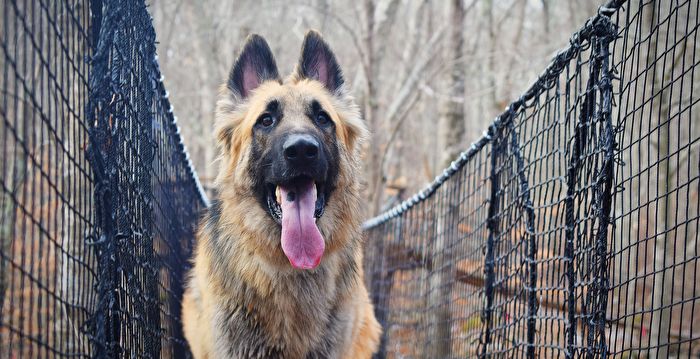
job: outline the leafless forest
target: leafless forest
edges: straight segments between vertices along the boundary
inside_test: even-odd
[[[481,135],[497,114],[526,90],[568,40],[600,7],[600,0],[553,1],[549,0],[456,0],[452,1],[368,0],[348,2],[330,0],[288,1],[154,1],[152,7],[159,39],[160,60],[186,142],[205,186],[211,186],[216,153],[212,132],[215,96],[243,40],[250,33],[259,33],[268,39],[284,74],[294,67],[304,32],[311,27],[321,31],[336,51],[348,83],[373,134],[365,152],[367,217],[375,215],[407,198],[434,178],[455,157]],[[698,198],[697,181],[697,112],[668,110],[693,108],[694,78],[684,69],[694,67],[697,50],[680,19],[697,17],[695,6],[683,1],[679,10],[669,10],[671,2],[641,2],[646,11],[635,21],[641,34],[655,33],[641,40],[643,62],[625,70],[633,90],[625,89],[641,100],[649,88],[658,101],[618,105],[617,110],[633,119],[638,112],[653,114],[642,130],[631,121],[622,142],[622,160],[631,165],[621,166],[620,175],[632,177],[614,210],[620,217],[612,247],[616,257],[609,311],[622,318],[632,317],[611,332],[612,347],[628,349],[633,341],[648,342],[650,346],[678,340],[681,345],[646,354],[633,352],[633,356],[656,357],[697,355],[695,325],[700,319],[693,306],[677,306],[676,300],[695,303],[698,294],[694,286],[698,273],[697,208]],[[557,260],[560,249],[553,240],[553,248],[541,248],[537,256]],[[689,209],[679,215],[680,205],[669,194],[690,200]],[[670,99],[669,90],[690,93],[690,98]],[[654,71],[648,82],[643,82],[636,74]],[[405,336],[408,346],[414,344],[415,331]],[[568,145],[549,143],[553,152]],[[667,50],[674,46],[680,49],[675,56]],[[411,281],[394,282],[398,288]],[[653,88],[667,88],[657,95]],[[554,219],[560,215],[543,211]],[[680,128],[693,128],[690,134]],[[661,279],[672,275],[675,281]],[[648,179],[653,171],[658,178]],[[650,311],[661,312],[652,317]]]
[[[475,141],[510,102],[519,97],[605,0],[153,0],[147,2],[155,24],[159,61],[183,138],[205,189],[211,194],[218,153],[213,133],[216,96],[245,38],[251,33],[263,34],[273,49],[282,75],[293,71],[306,30],[318,29],[333,47],[350,88],[372,133],[365,149],[365,219],[392,207],[429,183],[462,151]],[[89,232],[97,226],[92,164],[85,154],[89,144],[86,107],[90,62],[89,33],[76,30],[91,27],[89,2],[13,1],[0,1],[0,19],[10,19],[1,26],[0,87],[0,169],[3,184],[0,226],[0,357],[32,357],[50,341],[66,353],[91,352],[88,317],[96,310],[97,257]],[[700,50],[698,46],[700,0],[645,0],[628,2],[633,27],[611,50],[612,65],[621,79],[612,114],[622,128],[616,135],[620,162],[615,164],[616,185],[608,243],[610,281],[607,295],[608,340],[613,358],[656,357],[700,358],[700,324],[700,242],[700,123],[698,105]],[[530,180],[546,179],[533,203],[541,220],[534,229],[540,245],[534,255],[540,262],[541,312],[548,330],[537,334],[561,333],[566,322],[563,309],[564,294],[587,295],[589,278],[579,278],[574,291],[563,287],[565,166],[575,122],[551,124],[544,120],[528,127],[533,138],[520,142],[534,164]],[[466,185],[477,187],[462,204],[453,230],[459,234],[452,268],[459,276],[440,299],[455,311],[475,311],[442,326],[454,339],[452,352],[465,357],[475,349],[471,339],[481,334],[483,297],[464,298],[462,291],[478,292],[485,284],[482,245],[489,234],[487,227],[487,180]],[[394,292],[389,300],[409,310],[390,319],[404,325],[385,329],[394,337],[393,351],[411,358],[421,352],[424,343],[414,339],[424,328],[412,308],[425,309],[435,299],[420,291],[454,279],[415,265],[410,270],[400,267],[387,282]],[[413,264],[438,231],[438,219],[402,226],[415,245],[385,249],[383,260]],[[515,308],[523,305],[514,293],[526,287],[523,281],[504,281],[500,294]],[[482,152],[465,176],[487,178],[488,161]],[[582,107],[580,92],[566,90],[561,98],[572,102],[572,114]],[[506,234],[519,249],[526,229],[514,226]],[[45,55],[65,42],[74,46],[58,56]],[[513,256],[511,273],[523,267],[519,257]],[[577,242],[576,255],[587,258],[585,246]],[[51,76],[64,65],[71,77]],[[503,311],[501,320],[522,331]],[[589,73],[584,72],[574,85],[581,88]],[[581,233],[593,216],[584,212]],[[512,209],[513,223],[522,223],[522,216]],[[381,233],[388,243],[397,234]],[[565,338],[561,336],[550,342],[560,345]]]
[[[151,7],[159,40],[159,58],[186,143],[205,186],[209,185],[214,175],[216,150],[212,133],[216,95],[245,37],[250,33],[262,34],[271,45],[282,73],[289,73],[296,62],[305,30],[312,28],[320,30],[334,49],[344,71],[346,80],[373,133],[366,152],[367,215],[375,214],[407,196],[433,179],[451,158],[480,136],[496,115],[532,83],[559,49],[567,45],[570,34],[596,13],[600,0],[468,0],[460,1],[390,0],[338,1],[334,0],[283,1],[154,0]]]

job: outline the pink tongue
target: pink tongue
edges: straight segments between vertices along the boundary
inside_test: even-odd
[[[310,182],[296,186],[284,187],[280,186],[281,196],[282,222],[281,244],[283,250],[293,267],[300,269],[313,269],[319,264],[325,248],[324,240],[316,225],[314,215],[317,196],[314,182]]]

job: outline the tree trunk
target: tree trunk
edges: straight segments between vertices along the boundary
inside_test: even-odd
[[[62,203],[56,210],[55,216],[59,218],[58,223],[59,233],[64,251],[58,251],[59,255],[56,265],[57,276],[59,281],[57,290],[60,298],[65,301],[56,313],[54,328],[57,341],[64,343],[66,352],[79,353],[88,353],[90,348],[90,339],[83,329],[88,319],[88,314],[95,310],[90,303],[95,294],[95,288],[94,277],[85,273],[86,269],[83,263],[96,263],[95,253],[89,245],[86,237],[89,233],[88,223],[75,213],[84,207],[81,202],[92,193],[92,186],[74,166],[71,162],[64,158],[63,162],[54,164],[63,175],[59,180],[59,184],[62,188],[61,193],[65,193],[69,203]],[[62,138],[68,139],[67,145],[70,152],[77,157],[82,151],[81,137],[86,141],[86,134],[80,134],[83,130],[80,125],[81,118],[70,117],[66,124],[66,132]],[[74,98],[80,98],[83,85],[77,79],[70,84]],[[79,19],[84,28],[91,28],[90,17],[86,17]],[[77,52],[76,57],[88,57],[84,53]],[[86,169],[90,173],[92,169]]]
[[[367,84],[366,88],[364,108],[364,116],[369,126],[370,132],[369,157],[368,166],[369,197],[371,205],[370,212],[370,216],[375,215],[379,212],[381,204],[381,186],[383,178],[382,168],[379,168],[381,148],[380,149],[381,141],[380,130],[376,116],[378,111],[377,84],[375,77],[375,72],[377,68],[377,57],[375,52],[374,37],[375,20],[374,22],[375,5],[374,0],[364,0],[364,15],[366,19],[364,39],[365,48],[366,64],[365,75]]]
[[[464,24],[465,10],[461,0],[451,0],[450,9],[451,18],[450,43],[448,47],[448,58],[451,64],[449,88],[449,98],[444,104],[442,120],[442,126],[444,146],[445,149],[441,167],[445,168],[460,154],[463,149],[462,143],[464,138],[465,128],[464,94],[465,88],[465,68],[462,60],[464,40],[463,34]]]
[[[668,358],[669,350],[668,344],[670,337],[671,308],[673,293],[673,267],[675,250],[672,246],[672,240],[676,234],[673,228],[674,218],[674,213],[669,185],[673,181],[673,177],[669,158],[665,159],[669,154],[669,133],[670,119],[668,123],[659,126],[659,136],[658,157],[660,161],[658,172],[657,196],[663,196],[657,204],[659,206],[657,220],[656,232],[659,233],[655,239],[654,270],[659,272],[653,279],[653,307],[655,311],[652,317],[652,322],[650,330],[651,338],[651,345],[650,358]],[[668,111],[670,98],[660,95],[662,102],[659,113],[659,121],[669,120],[664,116]]]
[[[489,37],[488,68],[487,74],[488,98],[490,111],[488,117],[490,118],[501,112],[503,109],[499,104],[497,93],[496,57],[498,40],[494,15],[494,4],[493,0],[486,0],[486,14]]]
[[[451,337],[452,321],[450,309],[450,303],[452,299],[452,284],[454,280],[454,271],[452,254],[459,214],[459,182],[445,185],[456,187],[445,191],[447,195],[442,199],[446,202],[442,210],[438,212],[436,236],[432,244],[432,254],[434,273],[430,276],[429,285],[428,308],[432,308],[431,317],[429,323],[427,357],[434,358],[444,358],[451,357],[452,342]],[[463,148],[462,144],[465,130],[464,98],[465,84],[465,69],[462,62],[464,39],[463,35],[465,12],[462,0],[450,0],[450,36],[448,50],[448,58],[451,64],[449,87],[449,96],[444,105],[443,115],[441,119],[444,148],[442,167],[446,167],[459,155]]]
[[[669,354],[669,348],[671,316],[671,306],[673,295],[673,274],[674,252],[671,241],[675,235],[673,228],[673,208],[669,186],[673,181],[673,176],[669,157],[670,139],[670,121],[669,114],[671,98],[669,94],[671,87],[661,91],[658,97],[660,101],[657,123],[650,123],[650,128],[658,125],[658,163],[657,189],[656,193],[658,213],[656,217],[656,236],[654,244],[654,272],[658,272],[653,278],[653,311],[650,332],[650,345],[649,358],[667,358]],[[659,17],[657,10],[658,1],[653,1],[648,16],[648,21],[650,32],[650,48],[646,63],[654,63],[651,73],[655,76],[653,80],[653,90],[661,90],[664,86],[666,71],[670,73],[674,65],[667,70],[655,60],[658,56],[656,34],[651,32],[655,27]]]

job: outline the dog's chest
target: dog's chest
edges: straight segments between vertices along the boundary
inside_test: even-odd
[[[309,351],[307,358],[329,358],[338,357],[336,351],[343,345],[341,332],[350,324],[349,315],[339,303],[336,296],[337,287],[334,281],[315,277],[284,282],[275,294],[274,306],[279,309],[278,315],[273,314],[269,316],[275,327],[272,332],[279,336],[275,339],[283,342],[288,346],[296,346],[301,351]],[[270,314],[275,310],[270,308]]]
[[[345,347],[344,339],[347,335],[351,321],[351,314],[336,301],[336,285],[331,281],[316,280],[307,281],[289,280],[280,282],[271,296],[263,298],[248,295],[228,313],[221,315],[225,343],[219,347],[225,350],[230,357],[253,358],[286,358],[290,359],[317,358],[338,358]]]

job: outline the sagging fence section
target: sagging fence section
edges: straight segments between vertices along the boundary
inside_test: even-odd
[[[195,222],[206,201],[187,156],[162,81],[155,52],[155,34],[144,1],[131,0],[52,1],[46,0],[0,1],[0,174],[2,183],[0,217],[0,358],[97,357],[188,357],[188,350],[181,333],[180,308],[184,273],[189,265]]]
[[[364,225],[368,235],[365,272],[378,317],[385,330],[379,357],[399,358],[412,357],[560,358],[597,357],[696,358],[700,356],[700,240],[700,181],[700,80],[695,71],[700,63],[698,35],[700,1],[629,0],[608,2],[571,40],[529,90],[498,116],[485,134],[423,191]]]

